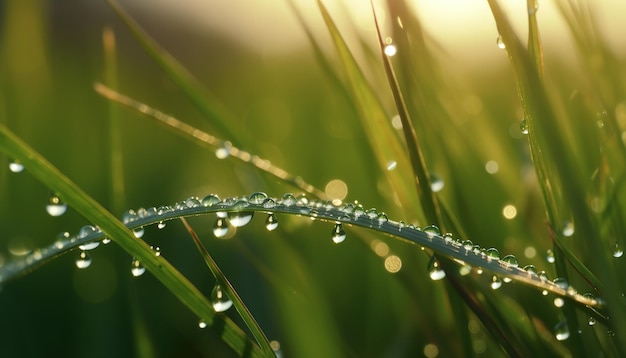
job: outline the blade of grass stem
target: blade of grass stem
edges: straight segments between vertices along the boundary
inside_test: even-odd
[[[202,293],[166,260],[161,256],[156,256],[147,244],[134,236],[128,228],[107,210],[94,200],[50,163],[5,127],[0,125],[0,150],[6,154],[21,161],[29,172],[52,190],[60,195],[69,205],[80,213],[93,224],[98,226],[105,234],[131,255],[136,258],[165,286],[184,304],[193,312],[210,324],[215,321],[215,314],[210,303]],[[221,327],[219,333],[224,341],[236,352],[240,355],[247,354],[252,357],[262,357],[263,355],[257,346],[248,339],[243,331],[230,320],[226,320]]]
[[[241,145],[237,134],[242,132],[231,127],[237,122],[227,110],[220,105],[217,99],[211,94],[205,88],[187,69],[156,42],[115,0],[107,0],[108,3],[115,12],[121,19],[147,53],[161,68],[182,90],[187,95],[191,101],[204,115],[213,120],[211,123],[217,127],[216,130],[237,145]]]
[[[97,93],[110,100],[135,110],[158,122],[182,137],[204,148],[207,148],[213,151],[217,149],[226,149],[229,157],[235,158],[260,170],[273,176],[286,183],[304,191],[316,198],[321,199],[325,199],[326,195],[323,191],[306,182],[300,177],[291,174],[285,170],[274,165],[268,161],[236,147],[229,141],[223,140],[205,132],[136,100],[121,94],[102,84],[98,83],[93,85]]]
[[[274,355],[273,349],[271,348],[270,343],[265,334],[247,307],[230,282],[223,273],[208,251],[203,245],[195,231],[183,216],[180,219],[192,238],[197,248],[219,285],[223,288],[228,296],[232,301],[235,308],[265,354],[269,357]]]

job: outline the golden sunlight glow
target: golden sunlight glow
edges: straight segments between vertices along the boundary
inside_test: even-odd
[[[503,216],[507,219],[512,219],[516,217],[517,215],[517,210],[515,206],[510,204],[509,204],[505,206],[502,211]]]
[[[391,273],[396,273],[400,270],[402,266],[402,262],[400,258],[398,256],[394,255],[390,255],[385,259],[384,264],[386,270]]]
[[[339,202],[347,197],[348,189],[347,184],[343,181],[338,179],[334,179],[329,181],[325,187],[325,193],[332,201],[338,200]]]

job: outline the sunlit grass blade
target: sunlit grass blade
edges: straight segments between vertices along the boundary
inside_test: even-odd
[[[390,121],[371,86],[367,81],[344,40],[322,2],[318,0],[318,6],[335,45],[344,69],[366,133],[375,154],[378,167],[382,170],[401,203],[402,207],[406,214],[422,222],[426,219],[422,210],[418,210],[413,199],[417,197],[415,189],[408,179],[402,175],[405,170],[409,170],[411,166],[406,154],[391,127]]]
[[[190,99],[195,106],[205,115],[212,120],[210,124],[215,126],[217,131],[237,145],[241,145],[240,141],[241,132],[231,127],[237,123],[228,112],[187,69],[164,49],[145,31],[141,27],[120,5],[116,0],[106,0],[128,28],[139,43],[150,56],[162,69],[182,90]]]
[[[321,190],[306,182],[300,177],[291,174],[285,170],[274,165],[268,160],[259,157],[236,147],[229,141],[220,139],[145,104],[123,95],[100,83],[96,83],[93,88],[101,95],[110,100],[128,107],[137,111],[156,121],[175,133],[188,140],[202,147],[213,151],[220,150],[221,152],[220,157],[227,158],[235,158],[273,176],[286,183],[302,190],[317,198],[322,199],[326,198],[326,194]]]
[[[224,289],[227,295],[232,301],[235,308],[256,340],[259,346],[269,358],[275,355],[265,334],[245,304],[236,291],[202,243],[195,231],[190,225],[184,217],[180,217],[182,222],[192,238],[201,255],[215,278],[217,283]]]
[[[114,241],[130,255],[134,257],[180,300],[186,306],[209,324],[213,323],[215,319],[215,314],[210,303],[202,293],[167,261],[161,256],[156,256],[147,244],[134,236],[132,232],[121,222],[34,150],[11,132],[5,126],[0,126],[0,150],[6,154],[21,161],[29,172],[44,184],[64,198],[67,204],[79,212],[94,225],[98,226],[106,236]],[[219,333],[224,341],[236,352],[241,355],[245,352],[251,356],[262,357],[261,352],[232,321],[224,320],[221,324]],[[0,281],[7,279],[6,275],[0,275]]]

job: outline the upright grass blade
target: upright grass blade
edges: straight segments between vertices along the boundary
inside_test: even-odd
[[[153,119],[175,133],[186,139],[191,141],[200,146],[214,151],[219,149],[224,151],[223,157],[231,157],[235,158],[275,177],[282,181],[302,190],[319,199],[325,199],[326,195],[323,191],[306,182],[300,177],[291,174],[285,170],[274,165],[268,160],[259,157],[236,147],[229,141],[223,140],[205,132],[162,112],[155,109],[145,104],[123,95],[100,83],[96,83],[93,88],[105,98],[133,109]]]
[[[132,232],[110,213],[78,187],[51,164],[4,126],[0,126],[0,150],[6,154],[21,161],[29,172],[52,190],[62,196],[67,203],[95,225],[99,227],[105,235],[113,240],[128,253],[136,258],[186,306],[210,325],[215,322],[219,324],[219,333],[224,341],[240,356],[261,357],[265,355],[247,338],[244,332],[231,321],[225,318],[220,322],[216,322],[215,313],[206,297],[166,260],[161,256],[156,256],[147,244],[134,236]]]
[[[416,198],[416,192],[402,174],[404,170],[409,170],[411,165],[403,149],[390,125],[390,120],[384,111],[371,86],[366,79],[322,2],[318,0],[318,5],[336,48],[347,77],[353,97],[356,102],[363,125],[376,157],[378,167],[383,169],[387,180],[397,195],[406,214],[423,222],[427,222],[423,210],[417,210],[412,198]]]
[[[119,4],[116,0],[106,0],[112,8],[121,19],[147,53],[175,83],[179,86],[197,108],[205,115],[212,120],[212,124],[216,126],[216,130],[224,136],[228,138],[236,145],[241,145],[240,140],[240,132],[231,127],[237,123],[228,112],[219,103],[189,71],[164,49],[153,39],[141,27]]]
[[[274,352],[270,345],[270,343],[265,334],[252,315],[236,291],[202,243],[195,231],[190,225],[184,217],[180,217],[182,222],[189,233],[205,262],[216,279],[217,283],[225,290],[227,295],[232,301],[235,308],[255,338],[259,346],[268,357],[274,356]]]

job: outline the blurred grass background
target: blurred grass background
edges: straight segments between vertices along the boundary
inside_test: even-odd
[[[470,330],[476,354],[490,356],[502,354],[473,317],[468,327],[458,327],[445,299],[442,282],[431,282],[426,273],[427,256],[396,242],[387,242],[388,249],[402,259],[402,270],[395,275],[384,270],[383,259],[354,237],[360,232],[348,232],[348,241],[337,247],[329,240],[330,227],[303,219],[283,218],[278,231],[267,233],[258,217],[229,241],[214,240],[211,235],[212,218],[190,220],[269,337],[281,342],[285,356],[436,356],[460,356],[461,346],[449,343]],[[286,37],[281,47],[280,31],[262,37],[232,19],[233,29],[197,25],[194,15],[165,10],[161,2],[150,5],[121,2],[147,31],[194,74],[233,116],[238,138],[226,138],[323,188],[336,178],[349,187],[347,198],[387,212],[391,218],[412,222],[414,218],[404,217],[377,168],[352,104],[319,66],[305,38]],[[114,29],[117,47],[118,90],[208,132],[219,135],[211,121],[201,115],[174,84],[143,51],[104,1],[28,1],[5,1],[0,6],[0,119],[100,202],[113,210],[111,191],[111,143],[108,137],[108,103],[91,89],[104,76],[103,27]],[[453,38],[474,31],[448,25],[452,42],[433,46],[442,84],[429,84],[444,101],[444,108],[459,115],[425,140],[428,164],[446,183],[440,195],[460,219],[469,238],[485,247],[496,246],[502,254],[514,253],[523,264],[533,264],[555,276],[544,255],[551,244],[546,228],[541,197],[529,159],[526,138],[518,131],[522,115],[511,70],[504,53],[496,47],[496,30],[457,43]],[[198,329],[196,318],[148,274],[136,280],[130,276],[130,257],[113,245],[94,250],[92,267],[77,271],[74,252],[3,288],[0,294],[0,353],[4,356],[228,356],[228,349],[209,331]],[[222,197],[260,191],[276,196],[294,190],[234,161],[222,160],[126,109],[119,109],[125,193],[122,202],[125,209],[170,204],[192,195],[203,196],[213,191]],[[88,222],[72,211],[56,219],[44,212],[49,191],[26,173],[12,174],[6,168],[11,158],[0,158],[0,228],[0,263],[10,260],[12,255],[50,244],[61,231],[75,232]],[[335,8],[341,30],[351,33],[351,45],[362,52],[360,58],[391,119],[395,114],[382,68],[378,62],[371,18],[344,18],[345,13],[368,13],[369,3]],[[214,281],[180,223],[171,223],[166,230],[146,229],[145,241],[160,246],[165,256],[208,295]],[[546,65],[564,96],[589,85],[575,75],[582,71],[563,29],[553,38],[553,24],[546,21]],[[512,285],[494,293],[502,303],[542,318],[548,332],[560,320],[550,301],[531,289]],[[261,29],[276,27],[271,10],[256,15],[241,11],[238,22],[256,24]],[[316,9],[300,4],[333,59],[332,47]],[[208,18],[238,16],[216,5],[205,9]],[[434,11],[426,0],[419,17],[433,22]],[[514,205],[518,215],[509,221],[501,215],[504,205]],[[492,176],[483,167],[490,160],[498,163],[499,170]],[[302,31],[291,17],[283,33]],[[622,30],[606,28],[610,42]],[[615,5],[609,2],[597,7],[602,14]],[[275,20],[294,16],[283,8]],[[440,40],[435,29],[428,39]],[[488,13],[487,3],[477,5]],[[488,16],[479,21],[494,23]],[[622,66],[624,53],[617,53]]]

